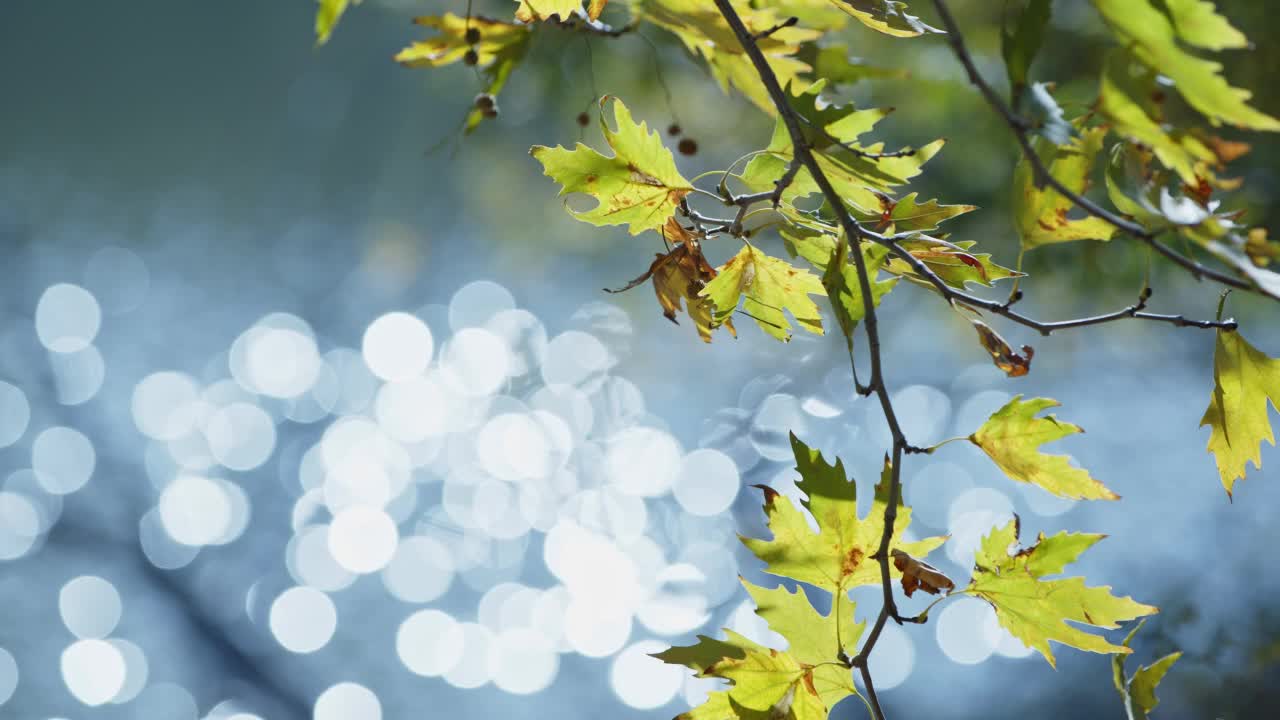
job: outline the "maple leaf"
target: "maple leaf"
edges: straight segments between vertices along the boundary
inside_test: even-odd
[[[1139,61],[1170,79],[1181,96],[1215,125],[1225,122],[1246,129],[1280,131],[1280,121],[1248,105],[1252,92],[1233,87],[1221,76],[1222,63],[1197,57],[1181,47],[1179,40],[1205,48],[1240,47],[1246,42],[1242,35],[1225,20],[1199,0],[1160,0],[1171,12],[1167,15],[1150,0],[1092,0],[1105,21]]]
[[[726,641],[699,635],[697,645],[671,648],[653,656],[667,663],[684,665],[694,670],[701,677],[720,677],[732,682],[730,690],[710,693],[707,701],[701,706],[679,716],[681,720],[826,720],[831,705],[856,692],[847,669],[841,664],[839,672],[828,669],[836,667],[834,659],[823,665],[802,662],[791,653],[768,648],[726,629]],[[811,620],[821,617],[810,608]]]
[[[914,150],[904,149],[894,156],[875,157],[884,152],[883,142],[865,146],[854,142],[892,111],[887,109],[858,110],[851,105],[831,105],[820,96],[826,81],[818,81],[807,88],[790,103],[807,125],[802,129],[810,142],[816,162],[838,193],[855,206],[866,208],[880,207],[884,196],[919,174],[924,164],[940,151],[946,141],[940,139]],[[769,146],[748,163],[739,179],[754,191],[770,190],[777,179],[783,176],[794,159],[794,146],[788,128],[779,120],[776,124]],[[789,203],[798,198],[819,193],[819,187],[807,169],[801,168],[781,197]]]
[[[692,185],[677,171],[671,151],[666,148],[657,132],[650,132],[645,122],[635,123],[627,107],[619,100],[614,101],[615,130],[604,121],[603,112],[608,97],[601,99],[601,125],[606,141],[616,154],[608,157],[581,143],[574,148],[535,146],[529,152],[543,165],[545,174],[562,184],[561,196],[578,192],[587,194],[599,201],[595,208],[584,212],[569,211],[576,219],[596,225],[627,225],[631,235],[663,226],[681,200],[693,190]]]
[[[1113,654],[1112,661],[1114,683],[1123,700],[1129,720],[1148,720],[1148,716],[1159,703],[1155,690],[1172,665],[1182,656],[1182,652],[1174,652],[1164,656],[1148,666],[1140,666],[1132,677],[1127,677],[1124,670],[1128,654]],[[1139,621],[1126,637],[1123,643],[1124,647],[1131,648],[1132,640],[1145,623],[1146,619]]]
[[[917,193],[914,192],[896,200],[885,195],[879,195],[880,204],[877,212],[872,212],[862,208],[854,208],[853,213],[859,221],[873,227],[878,232],[889,235],[910,231],[927,231],[936,229],[942,222],[977,209],[974,205],[941,205],[935,198],[922,203],[917,201]]]
[[[743,312],[753,318],[770,335],[782,341],[789,340],[791,325],[782,310],[789,311],[800,328],[816,334],[823,334],[819,310],[809,295],[824,295],[825,291],[819,278],[806,270],[796,268],[786,261],[771,257],[749,244],[744,244],[741,251],[718,269],[716,277],[703,288],[700,295],[711,300],[716,308],[716,324],[726,322],[742,300]]]
[[[715,306],[709,299],[698,295],[707,283],[716,276],[716,271],[706,260],[702,253],[699,239],[684,229],[673,216],[660,231],[667,242],[676,243],[674,248],[665,254],[659,253],[646,272],[620,289],[605,291],[612,293],[624,292],[652,279],[654,290],[665,317],[678,325],[677,316],[681,311],[687,312],[703,342],[710,343],[713,330],[717,327],[714,317]],[[736,338],[736,331],[731,318],[725,318],[721,324]]]
[[[701,0],[635,0],[633,7],[638,17],[666,29],[678,37],[690,53],[704,60],[724,92],[733,86],[763,111],[776,116],[777,111],[753,64],[727,22],[712,3]],[[778,28],[786,17],[771,7],[752,7],[741,1],[735,9],[749,32],[757,35],[756,43],[783,87],[810,70],[810,66],[794,56],[802,43],[819,39],[823,31],[793,26]],[[759,34],[772,29],[768,35]]]
[[[975,559],[974,576],[963,592],[984,599],[994,607],[998,623],[1025,645],[1040,652],[1053,667],[1056,661],[1049,645],[1051,641],[1079,649],[1099,653],[1130,653],[1129,648],[1112,644],[1100,635],[1093,634],[1068,622],[1108,629],[1119,627],[1116,623],[1159,612],[1157,608],[1139,603],[1128,597],[1114,597],[1109,586],[1087,587],[1081,577],[1044,580],[1046,576],[1059,574],[1086,550],[1106,536],[1100,535],[1062,532],[1046,538],[1042,533],[1035,544],[1010,555],[1008,550],[1019,542],[1020,526],[1016,518],[983,538]]]
[[[989,287],[999,280],[1026,276],[1025,274],[1000,265],[991,260],[991,254],[971,252],[976,242],[966,241],[952,243],[921,235],[912,239],[901,241],[900,245],[923,263],[948,286],[964,290],[969,282]],[[886,267],[888,271],[906,278],[926,288],[934,289],[931,282],[918,275],[908,262],[898,257],[891,257]]]
[[[829,296],[834,299],[833,309],[845,337],[849,352],[853,353],[853,340],[855,327],[865,316],[866,310],[857,267],[848,259],[849,243],[840,238],[833,249],[822,279],[823,284]],[[884,296],[896,285],[898,277],[880,281],[877,276],[889,252],[888,248],[878,245],[863,245],[861,249],[864,264],[870,283],[873,306],[879,306]]]
[[[1209,425],[1212,430],[1207,448],[1214,455],[1223,486],[1230,497],[1236,480],[1244,479],[1248,463],[1252,461],[1256,468],[1261,469],[1261,444],[1264,440],[1274,445],[1274,438],[1268,416],[1267,403],[1280,409],[1280,359],[1273,359],[1251,346],[1238,331],[1218,330],[1214,362],[1215,384],[1208,407],[1201,421],[1201,426]]]
[[[795,484],[808,498],[801,503],[817,521],[819,532],[812,531],[805,517],[790,499],[770,489],[766,490],[765,508],[773,538],[769,540],[742,537],[742,542],[767,565],[765,572],[801,581],[835,594],[841,594],[856,586],[881,583],[879,564],[871,557],[878,549],[884,528],[883,514],[888,502],[890,466],[887,461],[869,513],[863,519],[857,515],[856,484],[846,477],[842,462],[838,458],[834,466],[827,463],[819,452],[811,449],[792,434],[791,441],[801,479]],[[901,537],[911,520],[911,509],[900,503],[889,550],[897,548],[917,557],[924,557],[944,542],[945,537],[935,537],[913,542],[902,542]],[[901,572],[891,567],[891,577],[901,577]]]
[[[1039,451],[1039,445],[1084,431],[1077,425],[1060,421],[1054,415],[1035,417],[1040,411],[1061,405],[1056,401],[1045,397],[1024,401],[1019,394],[996,412],[968,439],[987,454],[1010,479],[1038,486],[1056,495],[1074,499],[1100,499],[1115,500],[1120,498],[1081,468],[1072,467],[1067,456],[1045,454]]]
[[[1117,229],[1109,223],[1093,216],[1078,219],[1068,219],[1068,213],[1075,208],[1074,202],[1047,185],[1038,188],[1030,162],[1024,157],[1019,162],[1014,174],[1014,212],[1023,248],[1030,249],[1048,244],[1090,239],[1105,241],[1111,239]],[[1107,129],[1102,127],[1082,131],[1081,137],[1072,139],[1060,146],[1039,137],[1032,141],[1041,160],[1052,176],[1074,193],[1083,193],[1086,189],[1095,158],[1101,148]]]

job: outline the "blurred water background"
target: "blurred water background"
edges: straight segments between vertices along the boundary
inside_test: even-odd
[[[770,641],[736,578],[772,584],[734,536],[763,532],[757,482],[795,494],[787,432],[843,459],[868,498],[888,439],[875,404],[854,396],[841,342],[803,335],[782,346],[740,321],[741,338],[702,345],[691,327],[663,320],[647,288],[605,296],[646,267],[658,240],[577,225],[526,153],[529,144],[576,141],[574,117],[596,91],[618,94],[658,127],[677,118],[703,147],[685,173],[724,166],[769,128],[745,103],[720,99],[703,74],[659,40],[676,106],[666,106],[646,42],[591,43],[551,33],[502,99],[503,117],[461,143],[455,132],[479,81],[463,69],[426,73],[395,68],[389,55],[416,36],[406,19],[436,4],[372,0],[349,14],[329,47],[312,50],[311,3],[10,0],[0,10],[0,717],[101,719],[646,718],[675,716],[709,688],[646,654],[725,626]],[[980,535],[1018,513],[1025,539],[1066,528],[1111,535],[1076,568],[1091,579],[1164,608],[1137,642],[1142,663],[1177,647],[1188,653],[1162,688],[1162,719],[1267,717],[1280,695],[1280,631],[1276,451],[1227,502],[1197,426],[1211,387],[1211,334],[1130,322],[1042,339],[1010,327],[1008,337],[1037,347],[1031,376],[1009,381],[936,300],[904,285],[885,302],[888,381],[913,443],[967,434],[1014,394],[1055,397],[1088,434],[1058,444],[1122,495],[1122,503],[1075,504],[1015,486],[965,444],[909,461],[904,473],[914,535],[951,534],[934,564],[963,581]],[[1062,649],[1055,672],[1006,635],[981,602],[953,599],[923,627],[890,628],[871,659],[891,717],[1122,717],[1106,658]],[[957,239],[975,239],[1008,264],[1017,253],[1005,206],[1014,147],[959,76],[942,41],[894,44],[854,32],[870,58],[915,73],[912,86],[862,83],[856,101],[900,108],[881,129],[894,143],[920,143],[946,130],[952,142],[924,174],[923,193],[991,208],[956,222]],[[1032,260],[1027,308],[1049,318],[1109,310],[1131,301],[1143,258],[1120,242],[1049,250]],[[1041,72],[1085,85],[1097,74],[1072,53],[1103,42],[1080,3],[1058,3],[1055,53]],[[1230,70],[1274,114],[1276,56],[1257,3],[1222,3],[1262,47]],[[1217,290],[1158,270],[1156,310],[1211,316]],[[1274,218],[1276,141],[1264,139],[1244,169],[1255,219]],[[1230,306],[1260,349],[1280,352],[1275,308],[1237,294]],[[999,78],[994,10],[962,8],[984,61]],[[878,590],[863,588],[859,615],[872,616]],[[833,717],[864,717],[862,704],[850,700]]]

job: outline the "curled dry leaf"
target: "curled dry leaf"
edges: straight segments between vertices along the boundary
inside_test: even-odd
[[[954,582],[939,570],[899,549],[893,549],[890,554],[895,568],[902,573],[902,587],[907,597],[911,597],[917,589],[935,595],[945,592],[950,593],[955,587]]]
[[[995,331],[980,320],[972,319],[972,323],[984,348],[991,354],[994,364],[1010,377],[1020,377],[1029,373],[1031,364],[1034,354],[1034,350],[1031,346],[1023,345],[1021,355],[1017,352]]]
[[[647,271],[623,287],[615,290],[605,289],[611,293],[622,293],[652,279],[655,293],[666,317],[678,325],[677,314],[683,310],[689,315],[703,341],[709,343],[714,326],[713,319],[714,305],[709,299],[698,295],[706,284],[718,274],[702,254],[698,238],[684,229],[673,216],[661,229],[665,240],[676,245],[668,253],[657,255]],[[736,331],[731,319],[727,318],[721,323],[736,338]]]

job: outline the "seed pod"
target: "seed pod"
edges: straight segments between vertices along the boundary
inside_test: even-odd
[[[576,120],[577,124],[581,127],[585,127],[589,125],[590,119],[588,113],[584,112],[581,112],[577,115]]]
[[[477,28],[471,27],[465,31],[465,39],[468,44],[473,45],[477,44],[481,38],[481,33]]]
[[[678,136],[682,133],[682,129],[680,125],[673,122],[667,129],[668,135],[673,137]]]
[[[493,119],[499,116],[499,111],[496,105],[487,108],[483,108],[480,110],[483,117],[489,119]]]
[[[697,142],[693,139],[687,137],[680,140],[677,147],[678,150],[682,155],[691,156],[696,154],[698,150]]]
[[[465,65],[473,66],[477,64],[479,59],[478,54],[474,48],[467,50],[463,57],[463,61]]]
[[[475,96],[474,102],[474,106],[482,110],[494,108],[496,104],[495,98],[490,93],[481,93]]]

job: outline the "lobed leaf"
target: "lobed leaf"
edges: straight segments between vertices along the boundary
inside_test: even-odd
[[[1214,124],[1228,123],[1243,128],[1271,131],[1280,130],[1280,121],[1250,106],[1248,102],[1253,94],[1248,90],[1232,87],[1221,75],[1222,63],[1197,57],[1181,47],[1178,39],[1204,48],[1239,47],[1245,38],[1201,0],[1160,1],[1171,10],[1168,16],[1151,0],[1092,0],[1094,5],[1124,46],[1131,48],[1135,57],[1155,71],[1169,78],[1187,103],[1204,115]]]
[[[753,318],[770,335],[782,341],[789,340],[791,325],[783,311],[789,311],[799,327],[814,334],[823,334],[820,312],[808,295],[826,295],[819,278],[806,270],[797,268],[785,261],[768,255],[749,244],[744,244],[742,250],[717,270],[717,275],[700,291],[700,296],[709,299],[716,308],[715,321],[717,325],[728,321],[741,301],[743,312]]]
[[[1038,188],[1035,173],[1025,156],[1019,162],[1014,175],[1014,213],[1023,248],[1031,249],[1048,244],[1090,239],[1107,241],[1115,234],[1115,227],[1100,218],[1092,217],[1073,219],[1067,216],[1075,208],[1072,201],[1047,185]],[[1101,149],[1106,128],[1083,130],[1082,136],[1061,145],[1055,145],[1040,138],[1033,140],[1040,158],[1052,176],[1074,193],[1083,193],[1087,188],[1095,157]]]
[[[1246,341],[1240,332],[1218,330],[1214,362],[1215,386],[1201,424],[1211,426],[1211,433],[1207,449],[1214,455],[1223,486],[1230,497],[1235,481],[1245,478],[1247,466],[1250,461],[1261,470],[1261,443],[1265,441],[1274,445],[1275,441],[1268,416],[1268,399],[1273,407],[1280,408],[1280,359],[1271,358],[1256,349]]]
[[[817,522],[819,530],[815,534],[799,509],[785,496],[767,488],[764,508],[773,537],[769,540],[742,537],[742,542],[767,565],[765,572],[807,583],[840,595],[857,586],[879,584],[880,568],[872,556],[878,549],[884,527],[883,515],[888,502],[890,468],[887,463],[870,511],[863,519],[857,515],[856,484],[847,478],[841,460],[831,465],[792,434],[791,441],[801,479],[796,487],[807,496],[802,505]],[[899,549],[921,559],[945,541],[945,537],[934,537],[914,542],[902,542],[902,534],[910,523],[911,511],[900,503],[889,550]],[[891,567],[891,577],[901,577],[901,572]]]
[[[664,145],[658,132],[650,132],[644,122],[636,123],[625,105],[618,99],[614,103],[615,130],[604,121],[603,112],[608,97],[601,100],[601,125],[606,141],[616,154],[610,158],[581,143],[572,150],[562,147],[534,146],[529,153],[543,165],[545,174],[562,184],[561,196],[573,193],[585,193],[599,201],[595,208],[584,212],[569,211],[576,219],[596,225],[627,225],[631,235],[663,227],[681,200],[693,190],[692,185],[677,171],[672,154]]]
[[[1081,577],[1045,580],[1045,576],[1059,574],[1085,551],[1105,536],[1062,532],[1049,538],[1041,534],[1035,544],[1009,555],[1010,548],[1017,544],[1020,528],[1016,518],[1003,527],[995,528],[984,538],[976,554],[973,579],[963,592],[982,598],[994,607],[998,623],[1026,645],[1040,652],[1053,667],[1057,665],[1049,643],[1054,642],[1087,651],[1101,653],[1130,653],[1129,647],[1111,644],[1101,635],[1090,633],[1077,624],[1113,630],[1118,623],[1158,612],[1157,608],[1136,602],[1130,598],[1113,596],[1109,587],[1087,587]]]
[[[1057,401],[1045,398],[1023,401],[1019,394],[994,414],[968,439],[987,454],[1008,477],[1016,481],[1032,484],[1065,498],[1115,500],[1120,498],[1081,468],[1072,467],[1067,456],[1045,454],[1039,451],[1040,445],[1083,431],[1079,426],[1059,421],[1054,415],[1035,417],[1043,410],[1061,405]]]

